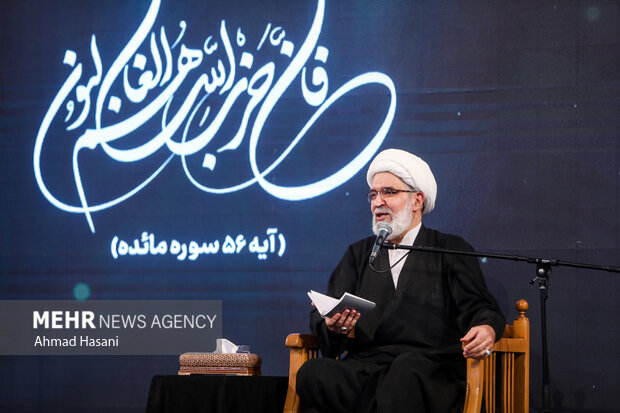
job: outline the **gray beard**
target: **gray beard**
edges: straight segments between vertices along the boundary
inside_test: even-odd
[[[412,222],[413,216],[411,209],[411,198],[407,203],[406,207],[397,214],[393,214],[389,208],[377,208],[374,212],[388,213],[391,218],[392,233],[385,240],[391,240],[398,237],[408,230]],[[372,229],[374,234],[378,236],[379,228],[379,223],[383,221],[376,221],[376,215],[373,214]]]

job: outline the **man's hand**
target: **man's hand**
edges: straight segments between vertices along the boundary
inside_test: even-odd
[[[328,331],[333,334],[348,335],[355,325],[362,314],[354,310],[348,310],[348,309],[340,313],[336,314],[330,318],[325,317],[325,321]]]
[[[479,326],[475,326],[470,329],[465,336],[460,339],[460,342],[467,343],[463,349],[463,354],[465,358],[471,358],[479,360],[484,358],[491,354],[495,340],[495,331],[490,325],[481,325]]]

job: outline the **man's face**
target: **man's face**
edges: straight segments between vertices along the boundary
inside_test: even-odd
[[[388,238],[389,240],[398,239],[406,232],[417,225],[421,219],[421,207],[424,197],[422,193],[400,192],[390,196],[382,196],[380,191],[384,188],[392,188],[402,190],[411,190],[400,178],[389,172],[381,172],[374,175],[371,190],[376,191],[379,193],[371,203],[371,211],[373,215],[373,232],[378,233],[378,224],[383,221],[390,223],[393,229],[392,233]]]

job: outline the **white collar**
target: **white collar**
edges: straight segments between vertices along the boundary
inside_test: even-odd
[[[414,242],[421,228],[421,221],[417,226],[408,231],[403,238],[401,244],[406,245],[413,245]]]

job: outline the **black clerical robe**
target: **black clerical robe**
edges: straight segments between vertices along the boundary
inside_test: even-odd
[[[376,308],[362,315],[355,328],[355,339],[329,334],[322,318],[315,309],[311,314],[311,330],[319,336],[321,351],[324,357],[334,357],[347,350],[346,359],[337,363],[353,362],[350,366],[368,363],[380,366],[358,374],[365,383],[354,390],[364,393],[356,396],[356,411],[375,411],[378,402],[374,395],[382,381],[376,377],[384,367],[403,355],[424,361],[420,363],[413,361],[409,369],[418,369],[415,380],[403,375],[403,380],[392,377],[388,389],[404,385],[404,392],[420,405],[409,411],[447,412],[459,410],[463,399],[466,363],[462,355],[460,339],[471,327],[486,324],[492,326],[499,340],[505,327],[505,320],[497,303],[487,289],[477,258],[468,256],[414,251],[407,257],[395,289],[390,271],[379,273],[370,268],[368,260],[375,237],[369,237],[351,245],[331,276],[327,291],[328,296],[339,297],[346,291],[376,302]],[[414,244],[453,250],[473,251],[472,247],[460,237],[439,232],[422,226]],[[388,252],[383,248],[372,266],[379,271],[389,268]],[[332,384],[326,385],[320,392],[305,398],[324,398]],[[305,377],[301,377],[301,386],[321,385]],[[337,373],[328,372],[327,381],[338,377]],[[318,368],[311,376],[321,371],[321,362],[317,362]],[[411,384],[418,379],[418,385]]]

